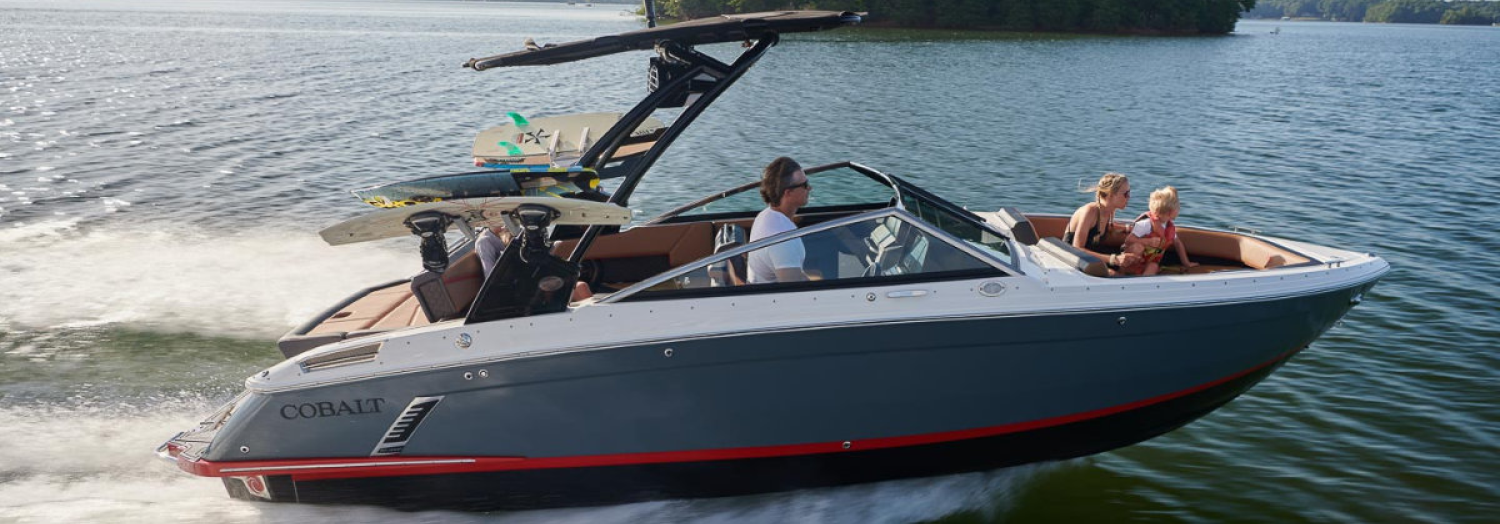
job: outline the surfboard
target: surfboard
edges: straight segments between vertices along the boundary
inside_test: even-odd
[[[335,246],[403,236],[412,234],[404,222],[410,217],[419,213],[435,211],[466,220],[473,227],[490,227],[502,223],[502,214],[527,204],[544,206],[557,211],[562,215],[553,221],[553,225],[624,225],[631,221],[631,210],[617,205],[577,199],[545,197],[506,197],[502,198],[479,198],[448,200],[380,210],[347,220],[324,229],[318,234],[330,245]]]
[[[472,151],[476,166],[503,168],[512,166],[566,165],[577,159],[622,117],[623,113],[584,113],[529,119],[511,111],[508,115],[512,122],[481,131],[475,138]],[[665,124],[658,119],[648,118],[630,134],[625,143],[631,147],[622,146],[614,155],[615,159],[642,153],[655,141],[648,139],[666,128]]]
[[[456,199],[513,196],[560,196],[598,187],[600,177],[592,170],[579,167],[555,168],[536,166],[520,166],[508,170],[442,175],[375,186],[350,191],[355,197],[372,206],[384,208],[395,208]]]

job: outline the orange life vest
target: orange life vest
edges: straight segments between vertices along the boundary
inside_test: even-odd
[[[1165,226],[1159,233],[1156,226],[1160,222],[1154,213],[1147,212],[1137,218],[1136,223],[1145,218],[1151,220],[1152,224],[1151,232],[1143,238],[1162,238],[1163,241],[1159,249],[1147,247],[1143,255],[1145,263],[1159,263],[1176,238],[1175,222],[1167,221]]]

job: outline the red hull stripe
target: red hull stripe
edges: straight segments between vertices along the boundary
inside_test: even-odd
[[[491,472],[495,471],[593,467],[682,462],[698,462],[850,452],[943,443],[1021,432],[1078,422],[1126,412],[1193,394],[1235,380],[1286,359],[1297,351],[1293,350],[1244,371],[1187,389],[1121,405],[1056,417],[1003,425],[946,432],[851,441],[848,448],[839,442],[703,450],[540,458],[510,457],[395,457],[302,459],[296,460],[219,462],[178,460],[178,467],[199,476],[223,477],[227,476],[290,475],[297,481],[349,478]]]

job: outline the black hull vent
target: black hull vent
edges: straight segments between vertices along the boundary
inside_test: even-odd
[[[372,452],[370,456],[393,456],[400,455],[405,446],[410,440],[421,423],[444,397],[437,397],[416,397],[409,404],[388,430]]]

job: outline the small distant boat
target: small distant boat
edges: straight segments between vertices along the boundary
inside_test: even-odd
[[[1270,34],[1280,34],[1281,30],[1280,27],[1277,27],[1271,31]]]

